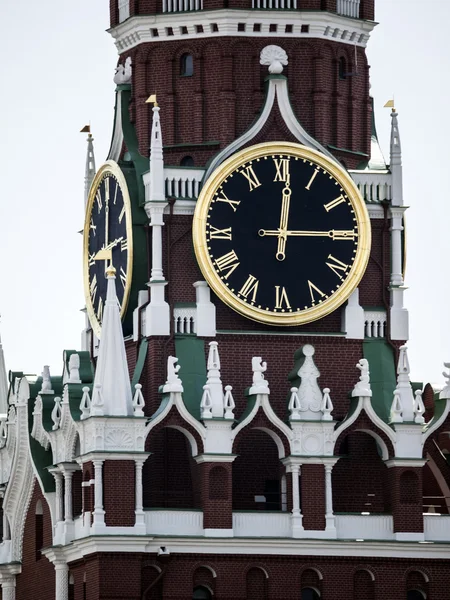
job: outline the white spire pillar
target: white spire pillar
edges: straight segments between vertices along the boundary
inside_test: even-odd
[[[107,293],[103,317],[102,332],[94,382],[94,390],[98,390],[101,394],[103,403],[97,407],[96,416],[133,416],[132,396],[119,307],[116,295],[115,280],[115,268],[111,266],[107,270]]]
[[[1,339],[0,335],[0,414],[8,414],[8,404],[7,400],[8,388],[8,383],[3,351]]]
[[[86,156],[85,177],[84,200],[85,207],[86,207],[90,189],[91,185],[96,173],[95,159],[93,142],[94,140],[90,131],[90,127],[89,124],[80,131],[88,133],[87,142],[87,152]]]
[[[150,158],[150,192],[145,204],[145,209],[152,228],[152,258],[151,275],[149,284],[150,290],[150,303],[146,310],[146,328],[145,335],[170,335],[170,315],[169,306],[165,300],[164,288],[167,284],[164,278],[162,263],[162,229],[164,225],[163,214],[167,204],[165,194],[164,166],[161,129],[159,113],[160,109],[156,101],[156,96],[152,95],[146,102],[153,102],[153,115],[151,135]]]
[[[396,109],[392,107],[391,118],[390,165],[392,180],[392,205],[390,210],[391,226],[391,253],[392,251],[390,284],[391,294],[390,325],[390,335],[392,340],[407,340],[409,336],[409,319],[408,312],[403,306],[404,284],[402,262],[402,244],[403,216],[406,209],[403,203],[402,158],[401,143]]]

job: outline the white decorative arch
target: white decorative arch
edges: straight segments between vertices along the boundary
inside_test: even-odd
[[[168,428],[175,429],[181,432],[186,436],[189,441],[191,446],[192,456],[197,456],[198,454],[198,447],[195,438],[187,429],[177,425],[167,425],[166,427]]]
[[[194,574],[196,570],[200,568],[205,568],[211,572],[213,576],[213,578],[217,578],[217,574],[215,570],[210,566],[206,564],[202,564],[197,566],[196,565],[194,572]]]
[[[447,483],[442,473],[429,453],[427,453],[427,464],[435,478],[443,494],[449,513],[450,513],[450,488]]]
[[[280,459],[284,459],[286,455],[283,443],[279,435],[269,428],[263,427],[253,427],[252,429],[260,430],[268,434],[274,441],[277,447],[278,451],[278,455]]]
[[[320,581],[324,580],[323,579],[323,576],[320,570],[315,567],[307,565],[302,571],[301,573],[301,577],[305,571],[310,570],[314,571],[318,576]],[[320,594],[319,590],[315,590],[319,593]]]

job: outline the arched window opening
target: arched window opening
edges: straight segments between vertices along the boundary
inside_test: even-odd
[[[194,72],[194,68],[193,57],[191,54],[186,53],[181,56],[180,63],[180,75],[184,77],[188,77],[192,76]]]
[[[373,577],[369,571],[365,570],[360,570],[355,573],[354,578],[353,596],[354,600],[360,600],[362,597],[365,600],[374,600],[375,596],[375,593]]]
[[[212,468],[209,474],[209,499],[216,500],[228,500],[228,473],[225,467],[217,466]]]
[[[247,600],[265,600],[267,597],[267,577],[265,572],[261,568],[255,567],[250,569],[247,573],[246,580],[246,596]]]
[[[407,592],[407,600],[426,600],[427,597],[425,593],[419,590],[411,590]]]
[[[75,600],[75,583],[73,574],[70,574],[69,579],[69,585],[68,596],[68,600]]]
[[[301,600],[319,600],[320,598],[320,594],[316,589],[307,587],[309,588],[303,588],[301,592]]]
[[[412,471],[407,471],[402,473],[400,477],[400,502],[403,504],[416,504],[419,500],[419,483],[417,474]]]
[[[347,63],[345,57],[341,56],[339,59],[338,64],[339,79],[344,81],[347,77]]]
[[[426,600],[428,596],[428,591],[429,580],[427,576],[421,571],[410,571],[407,576],[407,581],[406,590],[407,588],[406,600]]]
[[[43,510],[42,501],[38,500],[36,504],[35,511],[35,557],[36,561],[41,559],[42,555],[41,551],[43,547],[44,542],[43,535],[44,531],[43,524]]]
[[[203,586],[200,586],[195,588],[193,593],[192,600],[212,600],[212,596],[211,591],[207,588]]]
[[[180,162],[180,166],[189,167],[194,167],[194,159],[191,157],[193,156],[186,156],[182,158]]]
[[[82,511],[82,501],[83,503],[82,492],[83,488],[82,485],[83,475],[81,470],[73,472],[72,487],[72,495],[73,517],[75,518],[81,515]]]
[[[83,580],[83,600],[87,600],[87,588],[86,577],[86,573],[84,573]]]

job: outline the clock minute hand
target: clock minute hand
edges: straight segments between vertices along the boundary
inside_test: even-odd
[[[288,222],[290,203],[291,192],[290,185],[290,179],[287,175],[286,181],[286,185],[282,192],[282,203],[280,221],[280,225],[278,231],[278,243],[276,256],[277,260],[281,261],[285,259],[285,251],[287,239],[286,235]]]
[[[333,241],[340,240],[353,240],[358,234],[353,230],[338,230],[318,231],[296,230],[284,230],[279,229],[273,230],[268,230],[260,229],[258,233],[261,237],[270,236],[276,236],[278,237],[282,236],[286,239],[288,236],[301,237],[329,237],[333,239]]]

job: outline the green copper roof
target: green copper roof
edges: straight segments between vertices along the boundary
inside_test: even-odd
[[[396,387],[396,372],[394,355],[392,347],[383,339],[372,338],[368,339],[363,342],[363,351],[364,357],[369,361],[370,377],[370,382],[373,395],[371,400],[373,408],[379,417],[388,423],[389,420],[391,407],[393,399],[393,393]]]
[[[200,420],[200,406],[203,390],[207,378],[204,341],[196,336],[176,336],[175,341],[175,350],[181,367],[179,375],[182,381],[184,390],[183,399],[187,409],[196,419]]]

